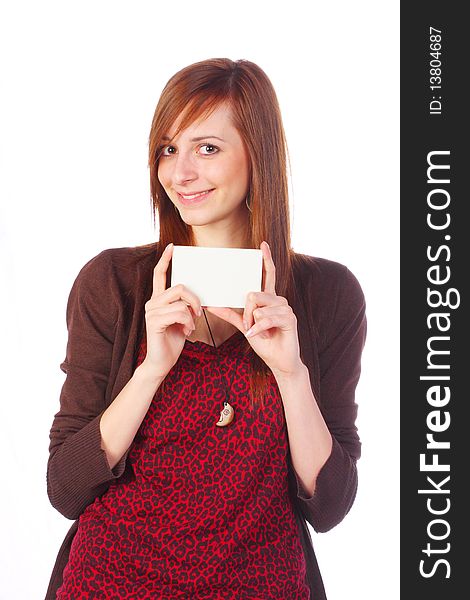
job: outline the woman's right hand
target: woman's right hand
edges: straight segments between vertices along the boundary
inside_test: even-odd
[[[179,358],[187,336],[195,329],[194,316],[202,314],[199,298],[181,283],[166,289],[166,274],[173,252],[173,243],[166,247],[154,269],[152,297],[145,305],[147,352],[142,366],[146,368],[152,376],[164,378]]]

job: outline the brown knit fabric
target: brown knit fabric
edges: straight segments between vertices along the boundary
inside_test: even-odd
[[[101,444],[99,422],[102,414],[131,378],[140,334],[144,321],[145,302],[150,298],[153,270],[162,252],[157,243],[146,246],[105,250],[84,265],[73,284],[67,306],[68,339],[65,359],[60,367],[67,376],[60,394],[60,409],[54,417],[50,433],[49,458],[47,466],[47,492],[52,505],[64,516],[74,521],[59,551],[45,599],[54,600],[68,558],[71,542],[77,530],[77,520],[83,510],[109,487],[111,481],[121,476],[125,469],[128,451],[111,471]],[[360,374],[360,361],[366,333],[365,303],[363,293],[356,279],[346,267],[332,261],[296,254],[294,269],[296,300],[291,305],[297,318],[301,358],[309,370],[312,389],[333,437],[332,453],[318,476],[314,496],[308,497],[288,457],[289,488],[297,519],[306,560],[312,600],[322,600],[326,598],[306,521],[318,532],[325,532],[339,523],[351,508],[357,489],[356,461],[360,456],[361,446],[355,424],[356,415],[355,390]]]

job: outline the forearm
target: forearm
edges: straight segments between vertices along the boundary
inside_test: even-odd
[[[105,452],[110,467],[112,470],[130,446],[148,410],[153,398],[164,378],[154,378],[149,371],[144,361],[135,371],[133,375],[126,385],[102,415],[100,422],[101,446]]]
[[[310,381],[308,368],[303,364],[296,373],[289,376],[275,375],[284,407],[292,463],[305,489],[311,496],[314,492],[318,474],[332,452],[332,437],[322,415],[312,391]]]

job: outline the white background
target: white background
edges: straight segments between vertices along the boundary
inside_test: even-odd
[[[148,243],[159,239],[151,219],[147,146],[152,116],[163,86],[176,71],[198,60],[215,57],[252,59],[266,71],[278,93],[291,157],[293,246],[296,251],[345,263],[358,278],[367,298],[369,329],[357,399],[360,407],[358,424],[363,446],[356,503],[344,521],[328,533],[312,535],[329,600],[395,600],[399,595],[399,487],[398,238],[399,198],[398,78],[399,2],[253,2],[179,2],[65,1],[17,2],[3,3],[0,16],[1,92],[0,96],[1,226],[1,399],[2,514],[0,598],[10,600],[43,599],[59,546],[72,523],[50,506],[45,488],[50,425],[59,407],[59,395],[65,376],[58,368],[65,356],[66,339],[65,310],[70,288],[80,268],[103,249]]]

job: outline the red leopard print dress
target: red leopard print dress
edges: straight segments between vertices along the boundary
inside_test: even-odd
[[[251,410],[248,392],[248,358],[242,351],[243,334],[238,331],[217,348],[199,341],[186,341],[180,357],[158,390],[140,427],[128,455],[126,470],[120,478],[113,481],[108,490],[85,509],[81,516],[57,596],[57,600],[104,599],[221,600],[246,599],[307,600],[311,597],[306,581],[306,565],[287,485],[287,433],[281,397],[273,376],[264,408]],[[225,427],[215,426],[226,399],[236,411],[233,421]],[[140,347],[136,367],[145,358],[145,337]],[[228,389],[234,379],[228,399],[223,383]]]

